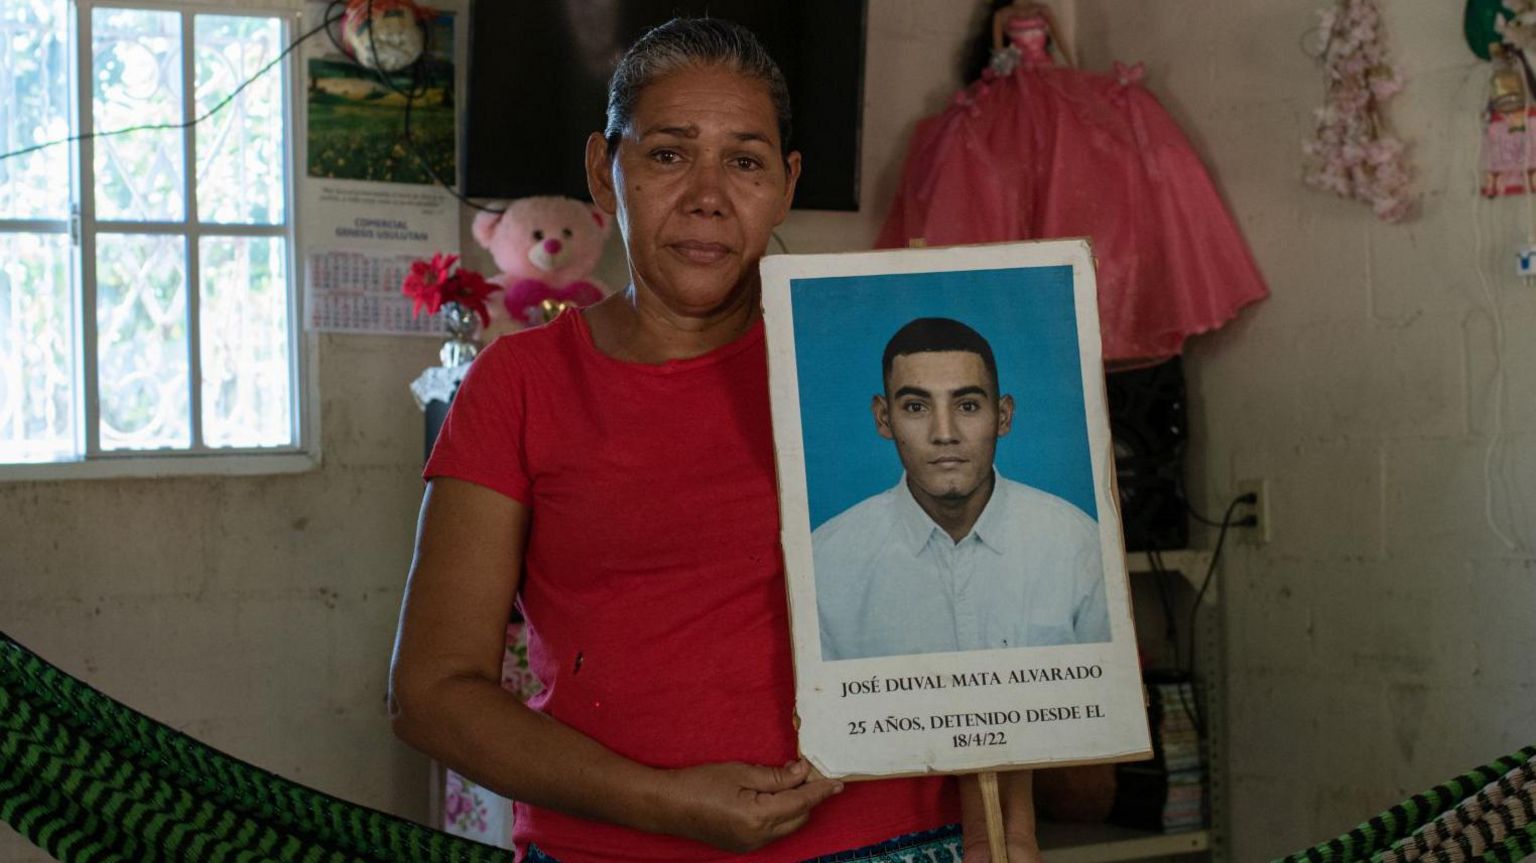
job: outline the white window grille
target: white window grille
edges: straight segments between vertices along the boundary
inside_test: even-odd
[[[0,154],[78,135],[82,139],[0,160],[0,477],[66,475],[83,465],[115,465],[86,475],[203,470],[290,470],[308,464],[295,254],[292,57],[251,83],[222,109],[191,126],[113,133],[136,126],[188,124],[211,111],[280,56],[293,35],[293,13],[129,0],[5,0],[0,3]]]

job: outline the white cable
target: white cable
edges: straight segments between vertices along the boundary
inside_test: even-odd
[[[1486,247],[1482,222],[1485,208],[1479,200],[1482,194],[1476,194],[1473,202],[1474,263],[1484,300],[1493,323],[1493,354],[1494,364],[1492,384],[1493,412],[1491,435],[1484,454],[1485,518],[1489,527],[1510,551],[1520,549],[1524,545],[1508,535],[1499,524],[1495,511],[1495,464],[1503,438],[1503,409],[1505,374],[1503,357],[1504,343],[1504,323],[1502,311],[1494,294],[1491,281],[1484,262]],[[1486,125],[1481,112],[1475,112],[1478,146],[1474,151],[1480,154],[1486,143]],[[1480,189],[1483,178],[1483,161],[1480,155],[1474,162],[1476,182],[1472,188]],[[1522,165],[1522,188],[1527,186],[1528,169]],[[1528,129],[1525,140],[1528,165],[1530,152],[1530,139]],[[1500,483],[1508,497],[1510,490],[1505,483]],[[1473,67],[1474,76],[1481,69],[1481,63]],[[1533,197],[1528,188],[1527,198]],[[1525,101],[1529,105],[1529,92]]]

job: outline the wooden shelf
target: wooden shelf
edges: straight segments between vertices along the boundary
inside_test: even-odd
[[[1134,861],[1197,853],[1210,848],[1210,832],[1201,830],[1173,833],[1157,833],[1101,824],[1070,824],[1041,822],[1038,831],[1041,848],[1049,863],[1114,863],[1118,861]]]
[[[1159,553],[1162,565],[1165,570],[1179,574],[1193,589],[1199,589],[1209,569],[1213,553],[1205,550],[1178,550]],[[1154,573],[1150,555],[1145,552],[1131,552],[1126,555],[1128,573]]]
[[[1194,579],[1202,577],[1208,568],[1213,554],[1206,550],[1174,550],[1160,553],[1163,569],[1183,572],[1187,578]],[[1133,573],[1153,571],[1150,553],[1142,552],[1129,552],[1126,556],[1128,570]]]

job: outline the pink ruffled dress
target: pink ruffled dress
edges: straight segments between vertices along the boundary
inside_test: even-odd
[[[1245,305],[1267,296],[1267,288],[1246,244],[1190,143],[1152,94],[1138,83],[1142,69],[1117,65],[1112,76],[1057,67],[1050,59],[1046,21],[1039,16],[1012,16],[1005,21],[1006,36],[1021,55],[1015,69],[1003,75],[989,73],[962,92],[945,112],[919,122],[911,141],[898,194],[876,245],[882,248],[906,247],[912,238],[922,238],[928,246],[1083,236],[1091,238],[1098,263],[1098,291],[1105,360],[1147,363],[1179,354],[1187,337],[1220,326]]]

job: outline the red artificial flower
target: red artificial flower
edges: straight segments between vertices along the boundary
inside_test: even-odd
[[[444,301],[457,303],[475,312],[479,317],[483,326],[489,326],[490,320],[487,304],[487,297],[500,287],[489,282],[480,273],[460,268],[443,288]]]
[[[449,272],[457,261],[459,256],[436,253],[429,261],[419,260],[412,263],[411,268],[402,285],[402,292],[413,299],[413,317],[419,314],[424,308],[429,315],[437,313],[445,299],[442,288],[449,278]]]
[[[413,299],[413,316],[419,315],[423,309],[429,314],[436,314],[445,303],[456,303],[476,313],[485,327],[490,325],[487,297],[501,287],[487,281],[480,273],[460,268],[454,269],[460,256],[437,253],[429,260],[419,260],[412,263],[410,272],[403,281],[402,292]]]

